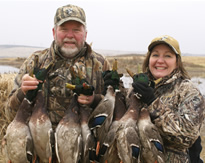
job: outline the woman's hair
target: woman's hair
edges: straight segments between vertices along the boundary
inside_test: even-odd
[[[187,71],[185,69],[182,62],[181,56],[177,54],[175,54],[176,56],[176,63],[177,61],[176,65],[177,65],[176,69],[177,71],[175,72],[181,72],[183,78],[186,79],[190,79],[190,76],[189,76]],[[143,73],[148,73],[148,76],[152,78],[154,78],[151,73],[149,69],[149,61],[151,54],[152,51],[148,51],[146,55],[146,57],[143,63],[142,68]]]

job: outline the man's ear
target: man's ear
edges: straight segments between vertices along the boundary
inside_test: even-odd
[[[55,28],[53,28],[52,30],[53,36],[54,41],[55,39]]]

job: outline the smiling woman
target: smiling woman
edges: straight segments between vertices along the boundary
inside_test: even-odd
[[[169,46],[164,44],[159,44],[161,45],[156,45],[153,49],[150,56],[149,64],[149,68],[152,73],[152,75],[156,78],[154,79],[158,79],[165,76],[169,75],[176,67],[176,57],[175,53],[171,50]]]
[[[200,155],[201,147],[200,143],[196,145],[195,141],[199,138],[200,140],[200,130],[203,120],[203,113],[205,109],[205,103],[203,95],[191,81],[189,76],[183,65],[181,54],[178,41],[172,37],[167,35],[163,35],[152,40],[148,47],[148,51],[142,67],[143,67],[144,76],[148,76],[150,80],[155,80],[160,78],[161,79],[154,87],[136,80],[132,83],[135,93],[140,94],[140,100],[145,104],[144,107],[149,110],[150,115],[152,122],[159,130],[163,140],[165,151],[165,163],[181,162],[180,163],[196,161],[197,162],[195,158],[200,159]],[[190,146],[192,150],[189,151]]]

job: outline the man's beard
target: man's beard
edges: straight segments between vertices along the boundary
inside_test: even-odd
[[[78,46],[76,45],[75,47],[63,46],[63,43],[67,41],[71,41],[76,43],[76,42],[75,40],[71,40],[66,38],[67,39],[64,39],[62,44],[61,44],[56,41],[56,43],[60,53],[61,53],[61,55],[67,58],[71,58],[70,59],[74,57],[80,52],[84,45],[84,43],[83,43]]]
[[[79,52],[80,51],[77,47],[73,48],[67,47],[61,46],[63,47],[59,47],[61,48],[59,49],[61,54],[65,57],[68,58],[72,58],[76,56]]]

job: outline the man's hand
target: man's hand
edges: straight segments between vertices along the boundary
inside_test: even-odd
[[[78,96],[78,101],[80,104],[87,105],[91,105],[94,99],[94,92],[93,95],[89,96],[88,96],[81,94]]]
[[[22,82],[21,87],[22,92],[25,94],[30,90],[35,90],[38,86],[39,83],[43,81],[40,81],[38,80],[34,77],[29,76],[29,74],[25,74],[22,78]]]

